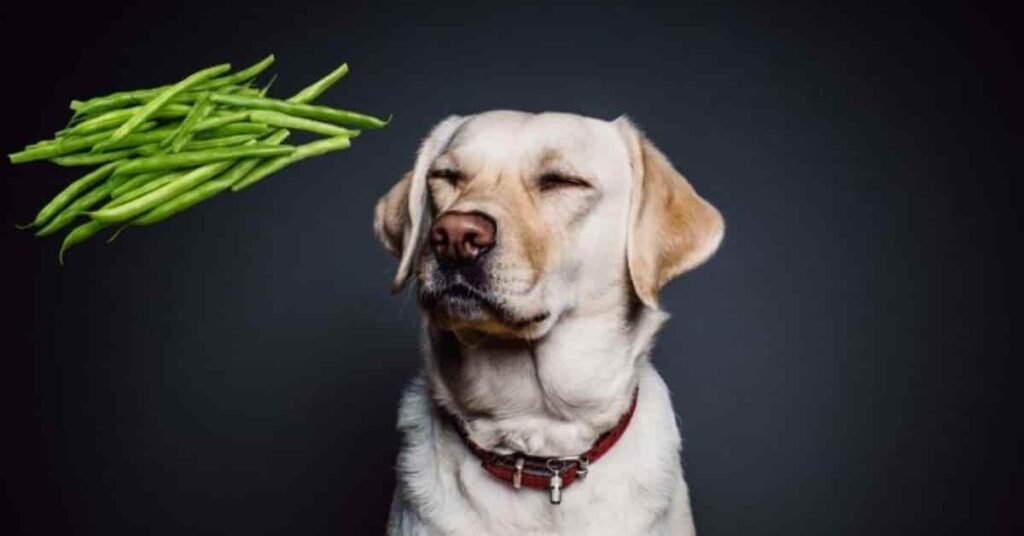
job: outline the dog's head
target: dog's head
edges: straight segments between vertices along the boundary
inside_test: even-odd
[[[413,167],[377,204],[374,224],[377,236],[401,261],[392,286],[397,291],[415,274],[421,304],[440,326],[455,331],[476,331],[511,337],[536,339],[547,333],[560,316],[571,310],[622,303],[625,296],[633,295],[646,307],[657,308],[658,291],[671,279],[703,262],[715,251],[723,236],[724,222],[718,211],[698,194],[665,156],[624,117],[611,122],[569,114],[496,111],[465,117],[451,117],[438,124],[423,142]]]

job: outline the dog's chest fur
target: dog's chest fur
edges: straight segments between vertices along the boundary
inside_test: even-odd
[[[393,505],[389,533],[396,535],[626,535],[693,534],[688,495],[679,464],[679,436],[666,386],[651,365],[642,364],[638,376],[640,393],[634,418],[621,440],[594,466],[586,481],[575,483],[564,491],[562,505],[550,505],[547,492],[531,489],[516,490],[491,476],[480,465],[480,461],[468,452],[450,425],[437,416],[425,378],[416,379],[403,396],[399,412],[399,428],[405,438],[398,464],[399,485]]]

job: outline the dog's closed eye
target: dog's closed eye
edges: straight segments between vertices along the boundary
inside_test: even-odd
[[[427,175],[428,180],[438,179],[443,180],[453,186],[464,180],[465,176],[461,171],[451,168],[436,168],[430,170]]]
[[[556,172],[548,172],[538,176],[538,184],[540,189],[544,191],[567,188],[589,188],[592,186],[587,181],[577,176]]]

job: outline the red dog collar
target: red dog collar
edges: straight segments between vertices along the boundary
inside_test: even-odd
[[[481,460],[483,468],[496,477],[509,483],[516,489],[523,487],[545,490],[549,490],[551,503],[558,505],[561,501],[561,490],[577,480],[585,480],[589,467],[613,447],[629,425],[637,404],[638,389],[634,391],[632,400],[627,412],[622,415],[616,425],[598,438],[587,452],[576,456],[558,457],[538,457],[519,453],[509,454],[501,454],[486,450],[474,442],[469,436],[463,421],[443,408],[439,410],[451,421],[463,442],[475,456]]]

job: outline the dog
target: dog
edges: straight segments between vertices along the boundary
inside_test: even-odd
[[[447,118],[435,126],[420,146],[413,167],[378,201],[375,210],[374,233],[399,262],[391,288],[397,292],[413,279],[422,313],[422,341],[426,365],[401,398],[397,425],[404,439],[397,462],[397,483],[387,529],[389,535],[692,535],[695,531],[680,459],[681,441],[667,386],[649,361],[653,338],[668,316],[659,306],[658,293],[669,280],[701,264],[717,250],[725,231],[721,213],[702,197],[626,116],[610,121],[563,113],[528,113],[502,110]]]

